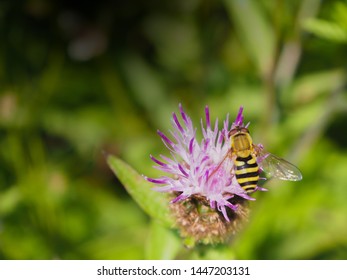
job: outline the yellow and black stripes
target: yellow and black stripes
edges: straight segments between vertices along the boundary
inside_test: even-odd
[[[257,186],[257,184],[259,180],[259,169],[258,165],[256,161],[256,157],[251,154],[247,155],[249,156],[244,157],[238,156],[235,160],[235,174],[237,181],[242,188],[246,191],[249,192],[254,191]]]

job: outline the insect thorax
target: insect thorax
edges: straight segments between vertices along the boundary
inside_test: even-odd
[[[241,133],[232,137],[231,147],[234,152],[235,153],[240,156],[247,156],[253,149],[252,140],[249,134]]]

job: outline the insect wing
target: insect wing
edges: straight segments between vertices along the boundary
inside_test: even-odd
[[[261,169],[270,176],[276,178],[283,180],[290,181],[298,181],[302,179],[302,175],[300,171],[297,167],[285,160],[274,155],[270,153],[264,153],[264,151],[261,152],[265,154],[264,155],[260,155],[264,158],[263,160],[260,164]]]

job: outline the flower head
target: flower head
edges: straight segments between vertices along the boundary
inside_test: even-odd
[[[157,186],[153,189],[160,192],[169,192],[176,196],[170,201],[174,204],[180,202],[196,200],[202,204],[208,207],[215,212],[221,213],[225,220],[230,223],[230,217],[236,213],[240,205],[239,201],[253,200],[238,183],[232,171],[234,168],[234,162],[229,156],[231,140],[228,136],[228,132],[236,126],[244,127],[243,120],[243,108],[241,107],[235,120],[230,126],[228,115],[225,119],[221,131],[218,127],[218,120],[211,124],[209,109],[206,105],[205,112],[205,124],[201,118],[202,141],[197,140],[196,130],[190,118],[184,111],[180,104],[179,108],[182,121],[180,121],[175,113],[173,113],[172,120],[172,124],[173,130],[170,131],[170,138],[160,131],[158,132],[164,144],[170,150],[171,158],[160,154],[160,159],[156,158],[151,155],[151,159],[157,164],[153,167],[169,174],[155,179],[151,178],[145,178],[149,181],[162,186]]]

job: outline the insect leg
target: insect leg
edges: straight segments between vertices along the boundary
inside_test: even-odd
[[[207,181],[217,172],[227,158],[228,157],[231,155],[231,150],[230,148],[222,160],[212,172],[208,177]]]

